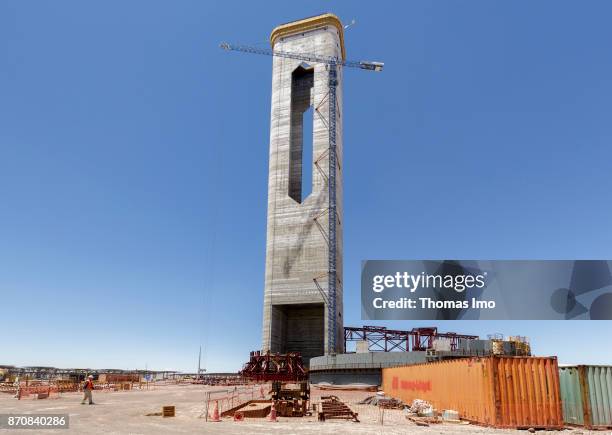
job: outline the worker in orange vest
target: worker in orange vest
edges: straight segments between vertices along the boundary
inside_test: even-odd
[[[87,400],[89,401],[89,405],[93,405],[94,404],[92,394],[92,392],[94,388],[93,380],[93,376],[89,375],[83,387],[84,396],[82,401],[81,404],[85,404],[86,399]]]

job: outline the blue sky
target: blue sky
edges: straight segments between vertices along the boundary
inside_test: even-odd
[[[361,259],[457,258],[462,259],[612,259],[612,170],[612,58],[610,54],[612,4],[604,1],[324,2],[184,2],[129,1],[89,2],[0,2],[0,296],[2,300],[0,364],[173,369],[194,371],[200,342],[208,370],[236,370],[260,344],[264,271],[271,66],[269,57],[224,52],[217,47],[222,40],[265,46],[271,29],[278,24],[327,11],[358,23],[345,34],[348,58],[385,61],[387,69],[379,75],[347,70],[344,83],[345,265],[345,318],[347,325],[360,325],[359,276]],[[558,355],[562,363],[612,363],[608,322],[411,322],[370,322],[400,329],[435,323],[443,330],[484,335],[495,332],[530,336],[536,354]]]

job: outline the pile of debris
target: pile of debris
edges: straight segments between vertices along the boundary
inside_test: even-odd
[[[401,400],[389,397],[384,394],[385,393],[380,392],[373,396],[366,397],[366,398],[357,404],[367,404],[387,409],[404,409],[405,405]]]
[[[409,405],[404,404],[401,400],[386,396],[384,392],[378,392],[376,395],[368,397],[357,403],[361,405],[371,405],[386,409],[403,409],[405,414],[406,419],[412,422],[418,426],[428,426],[432,424],[447,423],[469,424],[460,420],[458,412],[453,410],[444,410],[440,416],[429,402],[420,399],[416,399]]]
[[[458,412],[454,410],[444,410],[440,416],[430,403],[424,400],[415,399],[410,406],[405,408],[406,414],[406,418],[419,426],[428,426],[431,424],[450,423],[469,424],[460,420]]]
[[[424,400],[419,399],[415,399],[412,403],[408,409],[409,412],[421,417],[429,417],[434,416],[434,409],[430,403]]]
[[[415,399],[410,406],[405,407],[406,414],[406,418],[418,426],[428,426],[431,424],[437,424],[442,422],[440,418],[437,415],[432,405],[427,401],[419,399]]]

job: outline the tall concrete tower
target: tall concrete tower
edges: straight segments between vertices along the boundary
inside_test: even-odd
[[[263,326],[263,351],[284,352],[300,351],[307,365],[310,358],[332,352],[341,352],[343,346],[342,293],[342,218],[343,214],[342,197],[342,91],[343,71],[338,68],[336,142],[337,150],[336,187],[337,220],[336,229],[337,286],[335,312],[330,314],[336,317],[335,349],[330,338],[330,315],[323,293],[327,298],[328,281],[327,277],[329,248],[328,239],[329,106],[328,102],[329,66],[320,63],[310,64],[299,60],[274,56],[273,67],[269,166],[266,262]],[[344,59],[345,53],[342,24],[334,14],[325,14],[281,25],[271,33],[271,45],[275,51],[313,54]]]

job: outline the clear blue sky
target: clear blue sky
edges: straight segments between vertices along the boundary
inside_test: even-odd
[[[278,24],[327,11],[358,22],[345,36],[349,58],[385,61],[387,69],[379,75],[351,70],[345,73],[344,139],[345,147],[345,317],[347,325],[361,325],[359,302],[360,261],[378,258],[539,259],[612,258],[612,57],[610,53],[612,3],[604,1],[323,2],[81,1],[24,2],[0,1],[0,297],[2,301],[0,364],[173,369],[194,371],[200,342],[205,346],[205,362],[208,370],[236,370],[260,344],[264,272],[271,66],[269,57],[224,52],[217,47],[222,40],[265,46],[271,29]],[[590,362],[612,363],[608,322],[438,322],[440,329],[484,335],[493,332],[530,336],[537,354],[556,354],[565,363]],[[411,329],[417,322],[377,322],[390,327]]]

